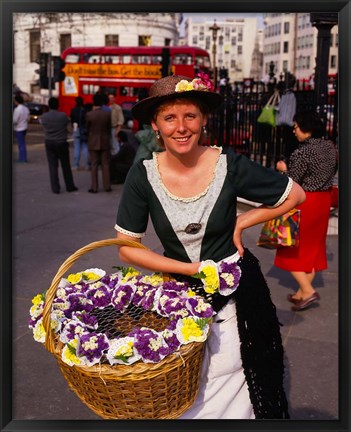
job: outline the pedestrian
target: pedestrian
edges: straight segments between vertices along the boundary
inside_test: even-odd
[[[75,100],[76,105],[72,109],[70,114],[70,118],[73,129],[72,138],[73,136],[73,144],[74,150],[73,157],[73,165],[72,169],[77,170],[81,169],[80,164],[81,154],[83,157],[84,169],[89,170],[89,156],[87,140],[87,132],[85,124],[85,115],[86,111],[83,105],[83,98],[79,95]]]
[[[24,104],[24,100],[21,94],[16,94],[14,98],[15,108],[13,112],[13,125],[18,145],[18,162],[23,163],[28,163],[26,145],[26,141],[25,139],[28,127],[28,123],[30,116],[30,112],[28,108]]]
[[[120,151],[115,155],[111,157],[110,169],[111,179],[111,183],[116,184],[120,184],[124,183],[126,177],[129,170],[133,163],[136,152],[134,148],[128,139],[127,133],[124,131],[120,131],[117,135],[118,140],[120,144]]]
[[[150,217],[164,249],[164,256],[154,251],[124,246],[119,246],[119,256],[121,261],[157,272],[169,273],[178,280],[188,280],[195,291],[204,294],[202,286],[195,287],[197,279],[190,277],[199,272],[200,267],[207,259],[219,263],[237,262],[242,272],[239,287],[232,295],[206,294],[206,300],[210,302],[216,313],[209,337],[206,342],[198,395],[192,407],[182,415],[180,419],[224,419],[289,418],[287,402],[283,386],[283,351],[278,319],[258,261],[248,249],[243,247],[241,238],[243,230],[282,214],[302,202],[304,197],[303,189],[289,178],[249,160],[228,147],[226,154],[222,148],[202,145],[209,113],[220,105],[222,97],[213,91],[213,85],[206,75],[195,79],[179,76],[168,76],[157,81],[150,87],[150,96],[137,103],[132,109],[133,116],[143,123],[150,123],[164,152],[154,153],[152,159],[139,161],[132,166],[126,179],[118,209],[115,228],[118,238],[140,241],[145,234]],[[242,215],[236,215],[236,201],[238,196],[252,201],[264,203],[261,207],[253,209]]]
[[[115,93],[112,92],[108,94],[109,102],[109,106],[111,110],[111,121],[112,125],[111,132],[111,155],[114,156],[119,152],[120,148],[120,143],[117,136],[121,130],[125,121],[123,113],[122,107],[115,102]]]
[[[312,285],[316,272],[327,269],[326,242],[331,203],[331,192],[337,168],[337,154],[336,147],[332,141],[323,139],[323,123],[314,111],[298,112],[294,117],[294,133],[299,143],[299,147],[291,154],[288,164],[284,161],[278,161],[276,165],[277,170],[286,174],[301,186],[306,194],[306,200],[297,207],[300,211],[299,246],[292,248],[283,248],[277,250],[274,263],[277,267],[290,272],[298,284],[296,293],[288,295],[288,300],[293,303],[292,310],[297,311],[307,308],[320,299],[320,295]]]
[[[111,124],[111,113],[102,109],[103,100],[101,94],[95,94],[93,98],[93,109],[86,114],[86,124],[88,132],[88,146],[91,164],[91,187],[87,192],[94,193],[98,193],[98,168],[101,164],[102,172],[102,177],[103,187],[106,192],[111,192],[110,174]]]
[[[45,146],[49,169],[51,189],[53,193],[58,194],[60,193],[60,187],[58,169],[59,163],[60,161],[67,192],[73,192],[78,190],[74,183],[70,162],[69,145],[67,138],[69,120],[65,113],[58,110],[59,106],[59,100],[55,97],[51,97],[48,102],[49,107],[49,111],[43,114],[40,119],[40,122],[44,128],[45,138]]]

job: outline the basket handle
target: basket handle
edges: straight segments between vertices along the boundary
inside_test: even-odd
[[[123,246],[128,246],[145,249],[149,249],[141,243],[134,241],[124,239],[112,238],[93,242],[79,249],[65,260],[58,270],[50,285],[49,289],[47,290],[43,312],[43,324],[46,334],[45,346],[48,351],[54,353],[55,349],[53,340],[54,338],[53,332],[50,326],[51,318],[50,320],[52,303],[55,297],[57,288],[63,276],[76,261],[80,257],[88,252],[101,247],[114,245]]]

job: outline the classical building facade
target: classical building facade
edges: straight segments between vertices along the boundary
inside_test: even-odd
[[[317,29],[313,27],[310,21],[310,13],[267,13],[264,17],[264,36],[263,43],[264,71],[267,75],[269,71],[269,65],[272,61],[275,67],[274,70],[278,74],[288,71],[295,75],[297,79],[302,79],[309,80],[315,72],[317,48]],[[329,58],[329,74],[336,74],[338,70],[338,26],[333,26],[331,32],[331,40]]]
[[[154,45],[158,46],[169,45],[178,45],[180,13],[37,13],[21,14],[14,14],[13,36],[14,40],[13,65],[13,81],[24,91],[33,95],[36,100],[40,101],[47,96],[48,90],[40,90],[38,83],[38,75],[35,71],[40,67],[36,62],[39,57],[40,52],[49,52],[54,56],[60,55],[65,49],[71,46],[106,46],[110,45],[123,46]],[[53,89],[53,95],[58,93]]]
[[[258,24],[258,19],[254,17],[237,18],[228,16],[228,18],[221,20],[216,19],[216,24],[219,28],[217,32],[217,36],[215,42],[213,39],[213,30],[210,29],[214,24],[214,20],[205,20],[198,22],[201,20],[190,17],[185,20],[185,28],[184,43],[188,45],[192,45],[200,47],[208,51],[211,57],[211,63],[219,68],[223,67],[227,69],[230,82],[239,81],[251,76],[252,62],[253,54],[258,42],[257,36]],[[213,57],[214,51],[214,45],[215,43],[216,55],[215,62]]]

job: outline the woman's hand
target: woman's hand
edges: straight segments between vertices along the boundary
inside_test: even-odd
[[[244,248],[242,242],[242,233],[244,229],[243,225],[242,227],[243,214],[242,214],[237,217],[237,218],[235,227],[233,235],[233,242],[237,249],[240,256],[242,257],[244,254]]]
[[[287,164],[283,161],[281,160],[276,163],[276,169],[280,172],[286,172],[287,170]]]

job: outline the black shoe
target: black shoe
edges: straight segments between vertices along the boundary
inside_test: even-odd
[[[60,194],[60,191],[53,191],[54,194]]]
[[[88,192],[91,193],[97,193],[97,190],[89,189]]]
[[[110,187],[109,189],[105,189],[105,192],[111,192],[112,190]]]
[[[67,192],[71,192],[78,191],[78,188],[76,187],[71,188],[73,189],[67,189]]]

